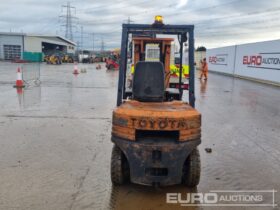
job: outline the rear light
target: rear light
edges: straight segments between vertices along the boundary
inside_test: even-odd
[[[189,89],[189,84],[182,84],[181,87],[182,89],[187,90]],[[179,84],[176,84],[175,88],[179,89]]]
[[[187,78],[185,79],[189,78],[189,74],[184,74],[183,73],[182,78]],[[176,74],[174,73],[169,76],[178,78],[180,77]]]
[[[189,88],[189,84],[183,84],[183,89],[188,90]]]

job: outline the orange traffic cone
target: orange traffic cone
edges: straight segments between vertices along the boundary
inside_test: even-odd
[[[13,86],[16,88],[24,88],[25,87],[24,83],[22,79],[22,74],[21,69],[22,68],[18,67],[17,72],[17,76],[16,85]]]
[[[18,102],[20,106],[21,108],[24,102],[24,88],[16,88],[18,98]]]
[[[101,69],[101,65],[99,63],[96,67],[97,70]]]
[[[75,63],[74,68],[73,74],[79,74],[78,67],[77,68],[77,63]]]
[[[17,94],[19,95],[23,94],[23,89],[21,88],[17,88]]]

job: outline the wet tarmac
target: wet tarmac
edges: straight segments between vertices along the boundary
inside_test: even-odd
[[[16,64],[0,63],[0,206],[0,210],[21,209],[59,210],[70,209],[110,209],[125,210],[135,209],[144,210],[167,209],[272,209],[272,207],[208,207],[204,206],[194,207],[186,207],[179,204],[166,204],[166,193],[207,193],[213,190],[277,190],[274,201],[279,204],[280,200],[280,88],[215,74],[210,74],[208,82],[196,80],[196,107],[202,114],[202,143],[199,147],[202,164],[202,176],[199,186],[194,189],[189,189],[183,186],[177,186],[161,188],[153,188],[129,184],[119,187],[112,187],[110,179],[110,160],[112,145],[110,140],[111,114],[116,102],[117,71],[107,71],[103,68],[97,71],[94,65],[80,65],[79,68],[86,68],[87,72],[76,76],[72,74],[73,65],[42,65],[41,72],[41,84],[37,86],[31,83],[20,95],[12,86],[16,77]],[[264,196],[265,203],[272,203],[271,196]],[[212,148],[212,153],[206,153],[205,148]]]

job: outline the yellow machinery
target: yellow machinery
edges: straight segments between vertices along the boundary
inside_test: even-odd
[[[73,57],[69,55],[65,54],[62,58],[62,62],[65,63],[73,63],[74,61]]]
[[[60,56],[56,55],[53,55],[49,56],[45,56],[44,60],[47,64],[51,64],[55,65],[63,63],[62,62]]]

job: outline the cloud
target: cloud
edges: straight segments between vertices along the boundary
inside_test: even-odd
[[[267,1],[244,0],[194,0],[190,1],[186,0],[156,0],[152,1],[144,0],[104,0],[100,1],[86,0],[70,0],[71,6],[76,8],[71,10],[74,41],[81,42],[81,26],[83,26],[83,42],[85,48],[91,49],[93,44],[93,32],[96,49],[100,49],[102,39],[104,40],[106,49],[120,47],[121,31],[121,27],[122,23],[127,22],[129,17],[132,23],[144,23],[148,24],[152,23],[155,15],[162,15],[166,24],[195,24],[195,41],[196,45],[203,45],[207,47],[215,47],[259,40],[280,39],[280,21],[278,17],[280,10],[280,0],[274,0]],[[60,6],[66,4],[66,0],[11,0],[7,1],[1,0],[0,15],[0,31],[10,31],[31,33],[40,34],[54,34],[65,35],[65,18],[59,17],[66,14],[66,10]]]
[[[188,0],[179,0],[179,4],[175,7],[178,8],[180,8],[184,6],[188,3]]]

